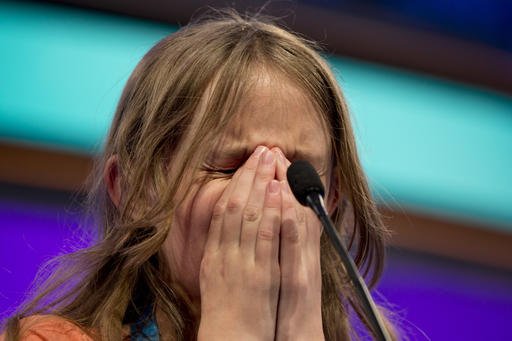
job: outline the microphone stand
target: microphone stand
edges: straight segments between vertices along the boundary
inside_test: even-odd
[[[320,220],[336,251],[341,259],[347,273],[355,289],[355,291],[369,319],[369,323],[373,332],[378,341],[390,341],[392,340],[388,332],[385,328],[381,316],[377,313],[377,309],[373,301],[364,281],[359,274],[356,266],[339,237],[333,224],[326,211],[322,196],[318,193],[310,193],[306,198],[309,207],[311,207]]]

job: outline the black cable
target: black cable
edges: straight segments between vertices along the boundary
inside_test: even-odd
[[[377,308],[365,283],[357,270],[356,266],[339,237],[331,220],[327,214],[320,195],[311,194],[307,196],[308,206],[311,207],[320,220],[333,246],[341,259],[347,273],[350,279],[361,304],[368,317],[368,321],[375,337],[380,341],[390,341],[392,340],[384,325],[381,315],[377,313]],[[315,209],[315,207],[321,207],[324,209]]]

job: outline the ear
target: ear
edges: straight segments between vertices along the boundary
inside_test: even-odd
[[[338,206],[338,205],[340,198],[339,180],[337,174],[336,176],[333,172],[329,186],[328,194],[326,198],[327,198],[327,200],[325,204],[329,215],[331,216],[334,212]]]
[[[105,165],[103,172],[103,178],[105,183],[107,187],[107,191],[111,201],[117,207],[119,206],[121,195],[120,175],[118,163],[118,159],[117,155],[110,156]]]

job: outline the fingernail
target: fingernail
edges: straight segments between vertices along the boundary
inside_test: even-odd
[[[272,163],[274,159],[274,155],[272,151],[267,150],[263,156],[263,160],[265,164],[270,164]]]
[[[284,154],[280,149],[279,152],[279,157],[281,161],[284,164],[282,165],[289,166],[290,164],[290,163],[286,158]]]
[[[259,146],[255,149],[254,154],[257,158],[258,157],[267,149],[265,146]]]
[[[274,150],[271,151],[274,153],[274,158],[276,161],[276,163],[281,164],[281,160],[278,153]]]
[[[275,151],[274,152],[276,156],[276,158],[279,162],[284,164],[284,160],[282,156],[282,154],[277,148],[273,150]]]
[[[278,181],[276,180],[272,180],[269,184],[269,192],[273,194],[274,194],[278,193],[280,189],[280,185]]]

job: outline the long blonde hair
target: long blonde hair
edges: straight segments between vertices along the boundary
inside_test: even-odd
[[[233,12],[219,16],[206,17],[161,40],[141,60],[130,77],[121,96],[102,156],[97,164],[89,200],[98,218],[98,242],[93,246],[58,258],[34,298],[22,306],[6,323],[8,338],[15,339],[19,332],[19,320],[31,314],[56,314],[72,321],[102,339],[113,340],[120,339],[122,325],[133,322],[152,301],[162,311],[166,323],[171,327],[176,340],[194,338],[198,324],[198,313],[179,284],[172,282],[172,273],[161,251],[162,245],[171,228],[174,209],[179,204],[177,188],[183,184],[185,173],[196,169],[208,150],[204,147],[213,143],[236,112],[238,101],[247,91],[251,70],[259,66],[268,67],[298,84],[319,108],[331,141],[333,167],[342,198],[333,216],[337,228],[345,236],[356,263],[372,286],[377,282],[383,267],[385,230],[371,196],[358,157],[346,103],[339,87],[327,64],[316,51],[313,44],[263,19],[244,18]],[[357,313],[365,319],[337,257],[324,235],[322,239],[322,311],[324,331],[327,340],[349,339],[352,334],[347,311],[348,302],[352,302]],[[116,157],[123,195],[117,208],[109,199],[102,173],[111,157]],[[197,114],[200,102],[209,86],[212,92],[203,115]]]

